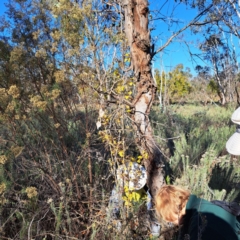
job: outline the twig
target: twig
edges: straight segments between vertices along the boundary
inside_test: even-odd
[[[174,38],[180,34],[182,32],[188,28],[192,25],[194,25],[198,20],[204,13],[209,11],[209,9],[213,7],[213,4],[210,5],[196,16],[193,20],[184,27],[171,36],[165,44],[156,51],[153,54],[153,56],[160,52],[170,44]]]

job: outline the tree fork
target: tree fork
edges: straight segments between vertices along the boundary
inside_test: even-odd
[[[147,184],[153,198],[157,191],[165,182],[165,161],[161,152],[154,138],[148,115],[149,115],[156,91],[156,86],[151,71],[151,62],[152,58],[150,32],[148,29],[148,19],[149,9],[147,0],[124,0],[123,2],[125,19],[125,31],[129,46],[130,46],[131,60],[131,66],[137,81],[136,90],[137,88],[137,93],[132,103],[135,109],[133,119],[136,125],[135,127],[137,132],[137,142],[142,152],[148,152],[148,157],[143,162],[147,172]]]

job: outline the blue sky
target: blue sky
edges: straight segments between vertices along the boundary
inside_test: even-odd
[[[5,0],[1,0],[0,3],[0,14],[2,15],[4,13],[5,9],[4,2],[7,2]]]
[[[185,6],[184,4],[176,4],[174,0],[169,1],[161,9],[162,3],[166,1],[154,0],[149,0],[152,18],[158,16],[162,17],[168,21],[168,24],[171,19],[177,19],[181,21],[177,24],[173,24],[170,28],[163,21],[159,20],[150,21],[149,27],[154,29],[151,34],[156,46],[155,49],[157,49],[163,45],[172,34],[174,32],[186,25],[192,19],[197,15],[197,11]],[[186,67],[190,68],[192,74],[195,75],[194,69],[197,64],[206,65],[206,63],[200,61],[194,62],[192,58],[190,57],[189,50],[193,53],[200,53],[197,48],[197,44],[201,39],[201,35],[199,36],[193,35],[190,30],[186,30],[176,38],[173,41],[163,52],[157,54],[153,62],[153,67],[159,69],[164,69],[165,71],[169,71],[174,68],[178,64],[182,64]],[[8,0],[0,0],[0,15],[2,15],[6,9],[4,4]],[[160,14],[155,10],[161,8]],[[172,12],[173,6],[177,6]]]
[[[186,67],[190,68],[191,72],[194,76],[196,75],[195,68],[198,65],[211,67],[210,64],[202,59],[196,57],[192,58],[190,54],[195,55],[200,55],[199,45],[205,40],[203,33],[194,34],[188,29],[176,37],[173,41],[162,53],[158,55],[154,62],[154,68],[162,69],[162,68],[166,71],[168,71],[175,67],[176,65],[181,63]],[[153,39],[156,38],[156,42],[158,46],[164,45],[168,38],[173,34],[193,20],[199,13],[196,9],[191,8],[180,2],[187,2],[185,1],[177,1],[178,3],[174,0],[165,1],[155,0],[149,0],[151,13],[153,16],[156,12],[156,9],[162,9],[157,14],[165,20],[170,20],[166,23],[162,20],[157,20],[150,24],[156,29],[152,33]],[[239,61],[240,52],[239,44],[240,40],[232,35],[223,32],[225,38],[224,42],[231,42],[230,38],[233,37],[232,40],[234,44],[237,55],[238,63]],[[178,23],[172,24],[169,28],[169,24],[171,19],[180,21]],[[240,12],[240,1],[239,3],[236,7]]]
[[[194,67],[198,64],[205,65],[205,63],[197,59],[192,59],[189,53],[189,49],[192,54],[199,54],[200,52],[197,47],[197,43],[201,40],[201,36],[197,36],[191,33],[189,29],[187,29],[172,41],[172,43],[161,53],[159,53],[154,62],[154,68],[162,68],[166,71],[173,69],[176,65],[181,64],[191,69],[191,74],[195,75]],[[188,7],[184,4],[176,4],[175,1],[169,1],[165,6],[161,8],[162,3],[165,1],[154,0],[150,0],[150,6],[153,11],[152,15],[154,15],[154,9],[161,9],[161,17],[169,17],[169,24],[171,19],[175,20],[179,20],[179,23],[173,24],[169,28],[168,24],[160,20],[157,20],[150,23],[155,29],[152,33],[153,39],[156,39],[156,43],[159,47],[165,44],[165,43],[172,34],[186,25],[199,13],[197,11]],[[174,11],[171,10],[174,9]]]

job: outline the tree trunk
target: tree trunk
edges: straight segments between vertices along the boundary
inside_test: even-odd
[[[153,51],[151,46],[150,33],[148,29],[148,14],[149,12],[147,0],[123,0],[123,4],[125,13],[125,31],[130,48],[131,56],[131,66],[137,81],[136,88],[137,92],[132,103],[134,106],[134,114],[133,119],[135,123],[137,143],[142,153],[148,153],[143,163],[146,169],[148,178],[147,179],[147,184],[153,198],[157,191],[165,182],[165,164],[163,156],[154,138],[153,133],[149,119],[149,115],[156,92],[156,86],[151,72],[151,63]]]

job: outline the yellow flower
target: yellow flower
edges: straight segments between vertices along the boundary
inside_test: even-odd
[[[20,119],[20,115],[16,114],[14,117],[14,119],[19,120]]]
[[[39,109],[45,110],[47,106],[47,102],[46,101],[42,101],[40,96],[33,96],[30,100],[34,107],[41,108]]]
[[[4,155],[0,155],[0,164],[5,164],[6,160],[7,162],[7,157]]]
[[[25,52],[23,48],[23,44],[20,44],[20,45],[14,48],[11,52],[10,61],[13,65],[13,67],[17,68],[19,67],[17,63],[22,56],[23,56],[24,52]]]
[[[71,180],[67,178],[66,180],[65,178],[65,182],[69,184],[70,182],[71,184]]]
[[[65,78],[65,76],[64,72],[59,70],[60,71],[55,72],[55,74],[54,74],[56,82],[59,83],[63,82]]]
[[[36,51],[35,56],[35,57],[39,58],[43,57],[43,58],[47,56],[47,53],[45,49],[44,48],[40,48],[40,49]]]
[[[16,158],[21,154],[24,149],[24,147],[16,146],[12,146],[11,148],[11,152],[12,152],[15,158]]]
[[[7,201],[7,199],[3,197],[0,197],[0,205],[4,205]]]
[[[54,89],[52,92],[52,98],[53,100],[59,97],[59,96],[61,92],[62,91],[58,89]]]
[[[12,96],[12,97],[16,99],[17,98],[21,95],[20,94],[19,90],[16,85],[13,85],[9,88],[8,93],[8,94]]]
[[[57,123],[53,125],[56,127],[54,128],[59,128],[61,126],[59,125],[61,124]]]
[[[15,105],[14,101],[10,101],[12,102],[9,102],[7,107],[6,112],[10,112],[10,113],[14,111],[15,107]]]
[[[8,97],[6,91],[6,89],[4,88],[0,88],[0,100],[3,104],[4,103],[7,101]]]
[[[122,150],[121,149],[118,153],[120,157],[124,157],[124,151]]]
[[[37,40],[40,34],[40,30],[33,32],[32,35],[34,40]]]
[[[61,38],[60,33],[58,30],[55,30],[55,31],[51,33],[52,38],[57,41],[60,40],[60,36]]]
[[[26,192],[29,199],[36,197],[38,194],[37,189],[34,187],[27,187],[25,191]]]
[[[3,183],[1,184],[0,185],[0,194],[2,194],[6,189],[6,185],[7,184]]]

